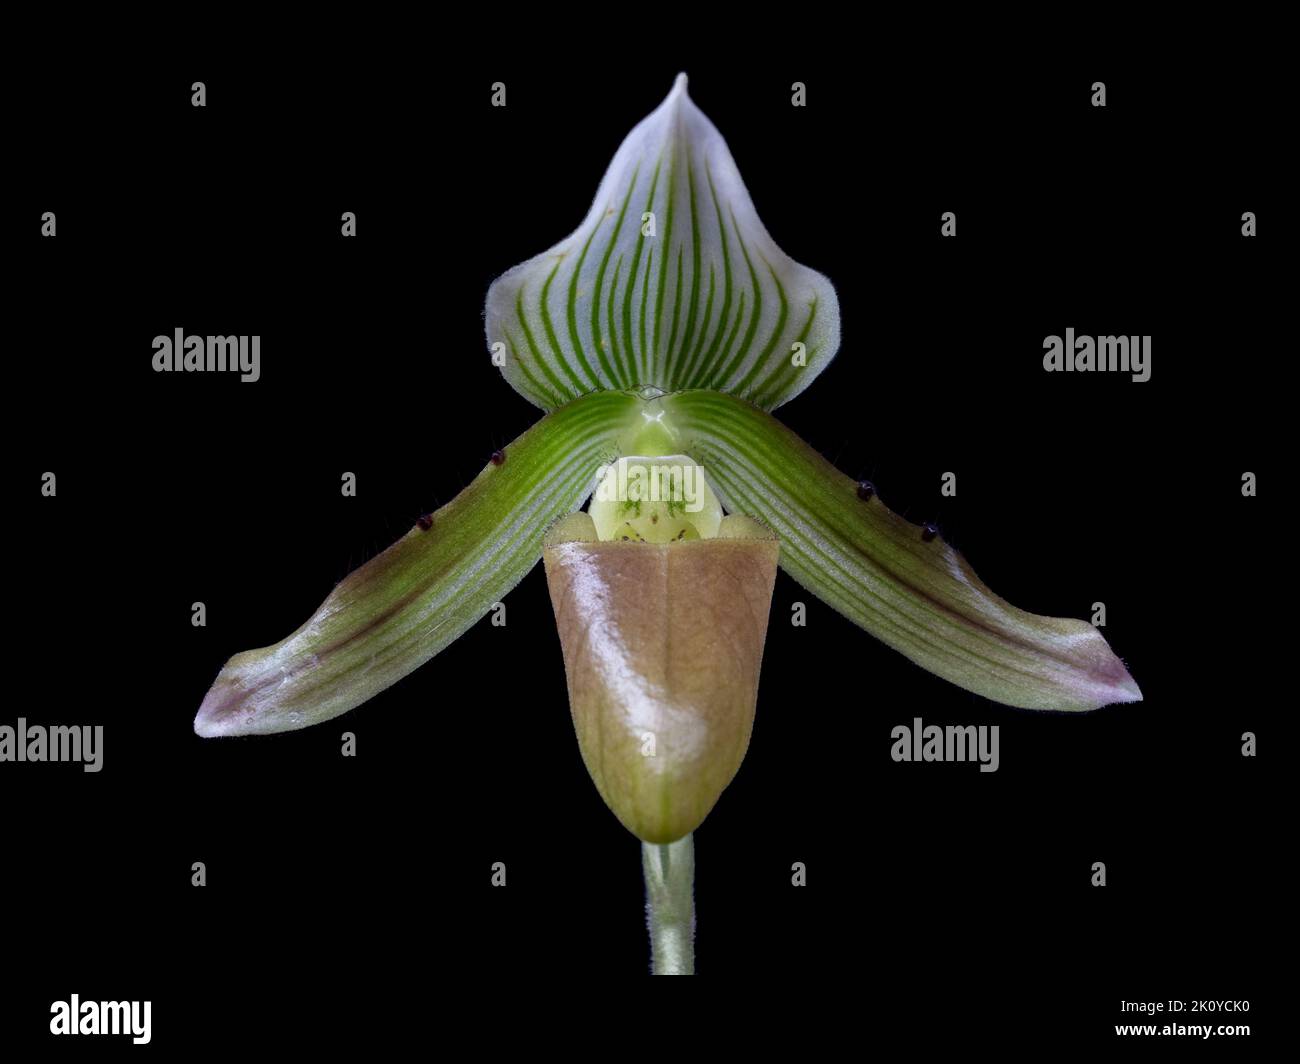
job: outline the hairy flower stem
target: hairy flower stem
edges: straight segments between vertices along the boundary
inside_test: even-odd
[[[652,949],[652,972],[657,975],[677,975],[694,974],[694,935],[693,882],[694,874],[693,833],[666,845],[643,843],[643,865],[647,891],[647,911]]]

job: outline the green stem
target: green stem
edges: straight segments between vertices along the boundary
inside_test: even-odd
[[[677,841],[666,845],[643,843],[643,865],[647,891],[647,910],[652,949],[652,972],[657,975],[677,975],[694,974],[694,929],[693,888],[694,870],[693,835],[689,834]]]

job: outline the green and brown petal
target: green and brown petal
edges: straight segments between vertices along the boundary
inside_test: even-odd
[[[739,769],[752,732],[762,657],[779,552],[778,539],[756,522],[734,516],[723,519],[715,538],[666,543],[595,541],[592,523],[568,522],[548,538],[543,557],[565,663],[571,713],[585,765],[606,803],[628,830],[647,843],[671,843],[695,830]]]

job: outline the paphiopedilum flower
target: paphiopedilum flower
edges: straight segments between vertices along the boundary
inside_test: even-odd
[[[934,529],[909,523],[890,511],[871,487],[844,476],[770,413],[799,394],[829,365],[839,347],[839,303],[829,280],[785,255],[764,228],[721,134],[690,100],[683,75],[660,107],[633,129],[614,156],[586,219],[568,239],[502,275],[487,292],[486,341],[510,386],[545,413],[453,499],[339,584],[301,628],[274,646],[237,655],[226,664],[200,707],[194,728],[202,736],[267,734],[306,727],[346,713],[430,659],[491,610],[544,556],[565,657],[574,721],[588,768],[611,809],[648,844],[646,870],[653,903],[658,892],[679,908],[668,886],[691,858],[679,850],[737,770],[748,742],[775,566],[855,623],[920,666],[976,694],[1019,708],[1077,711],[1141,699],[1139,689],[1097,629],[1084,621],[1032,615],[997,597]],[[631,455],[701,471],[718,513],[593,509],[589,520],[559,522],[577,512],[619,458]],[[655,949],[668,958],[683,946],[669,934]],[[648,736],[657,739],[653,758],[632,747]]]

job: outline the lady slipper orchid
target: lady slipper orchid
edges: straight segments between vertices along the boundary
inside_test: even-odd
[[[302,627],[275,646],[236,655],[222,669],[199,709],[194,728],[201,737],[265,734],[307,727],[346,713],[421,665],[465,632],[543,559],[563,651],[572,717],[585,764],[607,806],[643,844],[656,972],[692,971],[692,835],[738,770],[750,737],[776,567],[862,628],[939,677],[1000,703],[1031,709],[1081,711],[1142,698],[1137,686],[1098,630],[1088,622],[1031,615],[998,598],[941,537],[890,512],[874,490],[842,474],[770,414],[809,386],[833,359],[839,344],[839,305],[828,279],[784,255],[763,227],[721,134],[690,100],[682,74],[661,106],[634,128],[614,156],[587,218],[569,238],[499,277],[486,296],[487,343],[509,384],[545,415],[491,461],[459,495],[341,582]]]

